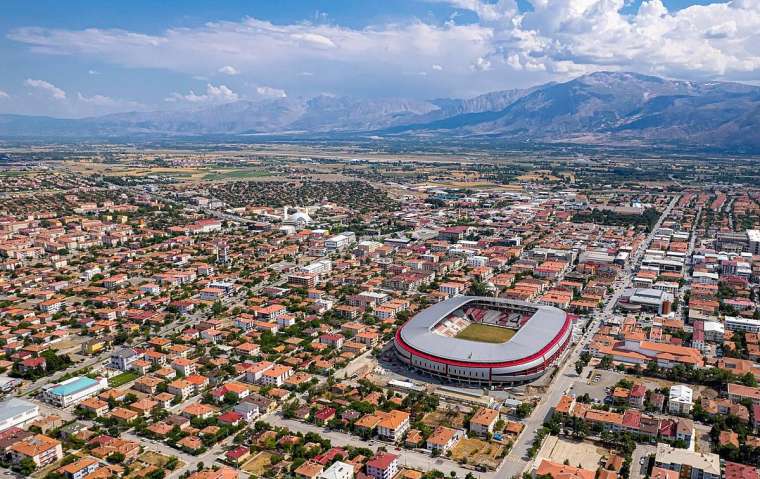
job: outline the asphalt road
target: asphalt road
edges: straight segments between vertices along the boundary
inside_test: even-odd
[[[550,387],[530,416],[524,420],[525,427],[522,434],[518,438],[510,452],[500,466],[495,475],[498,478],[508,478],[520,476],[532,463],[527,457],[527,453],[533,442],[537,431],[551,412],[552,408],[580,376],[575,372],[574,365],[581,352],[595,334],[601,324],[611,317],[618,300],[629,283],[632,275],[639,265],[644,253],[651,243],[657,231],[678,200],[679,196],[675,196],[663,212],[655,226],[645,240],[634,253],[630,264],[621,273],[615,284],[613,293],[608,299],[601,313],[594,316],[591,324],[581,341],[575,345],[560,367]]]

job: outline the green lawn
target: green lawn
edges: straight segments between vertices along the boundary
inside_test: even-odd
[[[516,332],[516,330],[490,325],[472,323],[454,337],[461,339],[480,342],[493,343],[504,343],[513,337]]]
[[[133,371],[128,371],[123,373],[122,373],[109,379],[109,385],[112,387],[118,387],[138,378],[140,375]]]

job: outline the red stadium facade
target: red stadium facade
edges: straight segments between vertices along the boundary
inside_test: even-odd
[[[401,362],[418,371],[448,382],[484,386],[510,386],[531,382],[542,376],[572,341],[572,318],[563,311],[556,308],[499,298],[479,297],[456,297],[434,305],[418,314],[397,330],[394,342],[396,356]],[[453,337],[450,330],[474,322],[480,322],[483,316],[490,317],[496,327],[511,321],[520,326],[514,337],[502,343],[486,343]],[[471,314],[472,311],[488,311],[485,315]]]

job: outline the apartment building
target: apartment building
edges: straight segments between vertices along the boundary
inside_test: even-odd
[[[398,473],[398,456],[387,453],[381,453],[369,460],[366,464],[366,474],[375,479],[391,479]]]
[[[662,443],[658,443],[655,458],[655,466],[678,472],[680,477],[686,479],[721,479],[720,457],[715,453],[694,452],[684,449],[674,448],[667,444]]]
[[[10,454],[12,462],[17,464],[27,458],[32,460],[37,467],[42,467],[62,459],[63,455],[62,445],[60,441],[41,434],[36,434],[18,442],[10,446]]]
[[[394,442],[398,441],[408,429],[410,424],[410,416],[407,412],[396,410],[392,410],[377,424],[377,431],[380,438]]]

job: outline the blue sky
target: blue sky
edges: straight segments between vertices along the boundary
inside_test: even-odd
[[[547,81],[560,81],[597,70],[627,70],[682,79],[756,81],[760,67],[760,0],[721,2],[677,0],[523,0],[245,1],[203,2],[197,1],[4,1],[0,7],[0,57],[6,67],[0,77],[0,112],[75,117],[124,111],[193,108],[239,100],[259,101],[320,94],[423,99],[450,96],[471,96],[493,90],[520,87]]]

